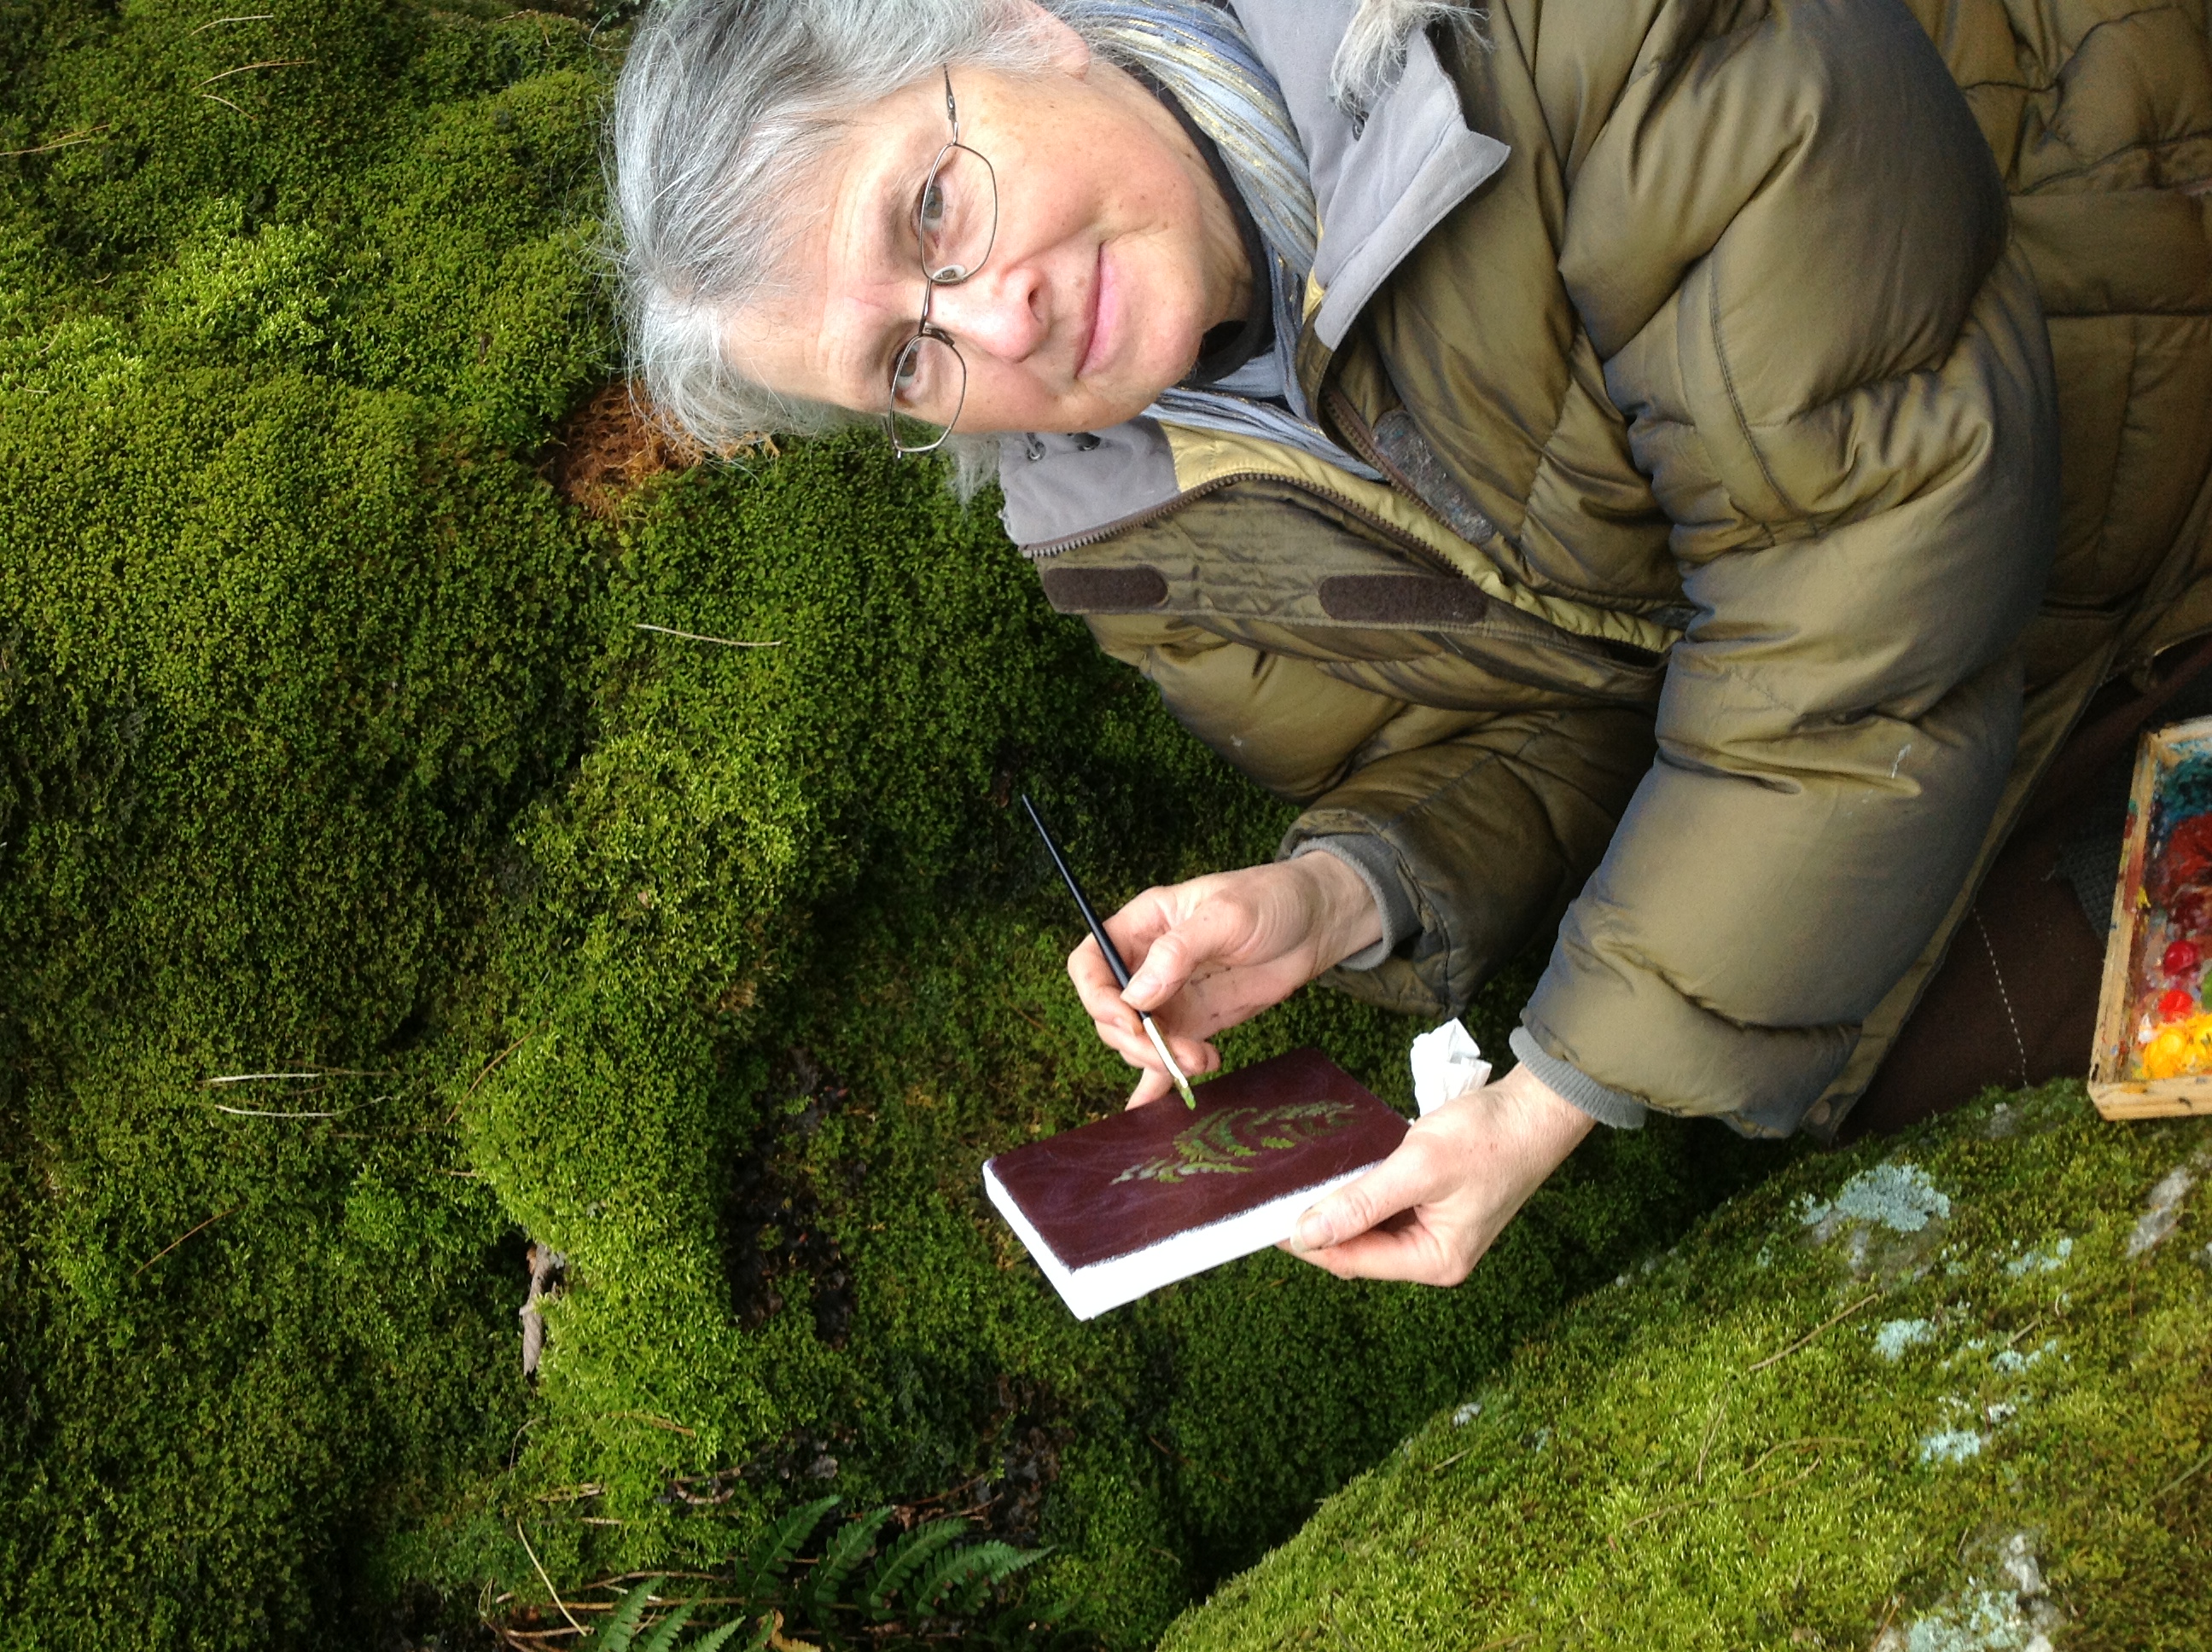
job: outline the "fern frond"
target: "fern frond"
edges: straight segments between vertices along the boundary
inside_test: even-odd
[[[743,1629],[747,1628],[747,1619],[738,1617],[710,1631],[684,1652],[718,1652]],[[757,1633],[747,1652],[761,1652],[774,1631],[774,1618],[770,1616],[763,1619],[756,1627]]]
[[[945,1553],[925,1574],[908,1598],[915,1611],[932,1611],[943,1596],[965,1597],[971,1593],[979,1599],[982,1592],[1042,1557],[1042,1550],[1024,1551],[1000,1540],[993,1540]],[[945,1615],[953,1615],[953,1603],[946,1602]]]
[[[754,1600],[765,1595],[771,1580],[780,1576],[824,1516],[842,1500],[833,1495],[790,1511],[757,1540],[738,1579],[737,1593],[743,1598]]]
[[[896,1542],[882,1555],[868,1578],[862,1602],[871,1613],[879,1618],[891,1616],[891,1600],[904,1582],[945,1545],[957,1539],[969,1529],[964,1521],[942,1518],[917,1524]]]
[[[595,1652],[629,1652],[636,1627],[655,1590],[665,1579],[656,1576],[642,1582],[626,1593],[589,1643]]]
[[[1032,1549],[1013,1549],[1012,1560],[998,1561],[981,1570],[949,1594],[946,1604],[952,1616],[967,1616],[980,1609],[989,1592],[1021,1570],[1043,1558],[1053,1546],[1048,1545]]]
[[[696,1601],[686,1603],[661,1620],[646,1639],[638,1644],[636,1652],[675,1652],[677,1639],[696,1610]]]
[[[810,1611],[818,1617],[835,1606],[846,1580],[871,1550],[877,1534],[894,1512],[888,1505],[857,1516],[841,1528],[828,1546],[808,1582],[806,1598]]]

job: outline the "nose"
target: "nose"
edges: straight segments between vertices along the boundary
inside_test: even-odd
[[[1033,265],[1014,263],[1001,265],[989,263],[965,281],[936,288],[932,320],[951,335],[964,353],[986,355],[1006,361],[1021,361],[1041,346],[1051,331],[1042,273]]]

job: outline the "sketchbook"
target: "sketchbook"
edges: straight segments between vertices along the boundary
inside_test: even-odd
[[[1316,1200],[1389,1156],[1404,1135],[1407,1123],[1317,1050],[1308,1048],[1263,1061],[1199,1086],[1194,1111],[1168,1098],[998,1155],[982,1168],[988,1194],[1078,1318],[1088,1319],[1167,1285],[1287,1239],[1301,1213]]]

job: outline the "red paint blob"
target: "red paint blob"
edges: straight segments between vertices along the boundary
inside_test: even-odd
[[[2197,883],[2212,874],[2212,813],[2194,816],[2173,828],[2156,871],[2157,882],[2166,889],[2173,891]]]
[[[2202,938],[2212,936],[2212,888],[2200,887],[2182,889],[2166,902],[2171,924],[2185,935]]]
[[[2179,988],[2172,988],[2162,993],[2158,1001],[2157,1011],[2161,1022],[2184,1019],[2195,1013],[2197,1006],[2196,997],[2187,991]]]
[[[2197,969],[2202,960],[2202,950],[2193,942],[2185,939],[2173,941],[2166,950],[2162,957],[2162,969],[2170,975],[2181,975]]]

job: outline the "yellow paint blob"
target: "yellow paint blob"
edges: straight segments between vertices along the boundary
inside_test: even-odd
[[[2142,1053],[2144,1075],[2150,1079],[2162,1079],[2212,1069],[2212,1014],[2200,1014],[2179,1022],[2165,1024],[2155,1033]]]

